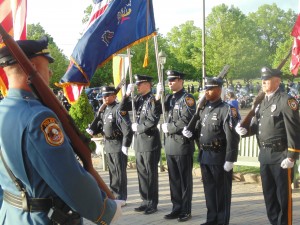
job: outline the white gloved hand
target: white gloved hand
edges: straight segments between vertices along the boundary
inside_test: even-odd
[[[168,133],[168,126],[167,128],[168,124],[169,123],[163,123],[162,125],[162,129],[164,133]]]
[[[136,132],[137,130],[137,128],[138,124],[136,123],[132,123],[132,125],[131,126],[133,131]]]
[[[131,84],[128,84],[126,92],[126,95],[129,96],[134,90],[135,84],[129,83]]]
[[[156,100],[159,100],[163,92],[163,88],[161,83],[158,83],[156,89],[156,97],[155,95]]]
[[[98,155],[101,155],[101,151],[100,147],[96,147],[95,153]]]
[[[87,127],[86,132],[92,136],[93,136],[93,132],[89,127],[88,129]]]
[[[239,122],[235,128],[236,132],[240,135],[244,135],[247,134],[247,129],[243,127],[240,126],[240,124]]]
[[[233,168],[233,162],[226,161],[224,164],[223,169],[224,167],[224,170],[228,172],[232,170]]]
[[[294,166],[294,162],[290,161],[289,158],[284,159],[281,163],[281,167],[284,169],[291,168]]]
[[[187,126],[186,128],[185,126],[182,132],[182,133],[185,137],[190,138],[194,135],[193,134],[191,131],[187,130]]]
[[[122,152],[126,155],[128,155],[128,147],[122,146]]]
[[[112,219],[111,223],[115,223],[122,215],[122,208],[121,210],[123,200],[113,200],[116,202],[117,206],[116,211],[113,218]]]
[[[298,169],[299,175],[300,173],[300,166],[299,164]]]

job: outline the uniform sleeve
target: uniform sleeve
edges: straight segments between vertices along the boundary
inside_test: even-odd
[[[138,125],[137,130],[138,133],[142,133],[146,132],[150,129],[156,126],[157,126],[158,123],[160,119],[160,109],[161,105],[158,100],[156,102],[152,96],[150,100],[148,103],[147,108],[148,106],[147,114],[147,118],[143,123]]]
[[[300,149],[300,138],[299,140],[300,129],[299,107],[298,103],[294,98],[291,97],[286,100],[288,101],[283,101],[283,108],[282,106],[283,112],[283,116],[287,135],[288,149],[288,157],[290,158],[297,159],[299,155]]]
[[[226,148],[226,152],[225,161],[233,162],[237,161],[238,149],[240,138],[239,134],[236,133],[235,128],[238,122],[238,115],[236,112],[235,108],[233,107],[228,106],[228,111],[223,124],[226,137],[226,141],[227,145]]]
[[[130,114],[126,111],[119,111],[119,110],[117,111],[118,115],[118,122],[120,125],[121,130],[123,134],[122,146],[128,147],[131,145],[133,134],[133,132],[131,128],[131,123],[129,115]]]
[[[132,107],[131,98],[126,96],[127,95],[124,95],[120,103],[119,108],[121,111],[131,111],[132,109]]]
[[[168,123],[168,130],[169,134],[174,134],[182,131],[184,127],[188,125],[189,122],[194,114],[196,110],[196,105],[195,100],[193,96],[189,94],[187,94],[184,98],[181,113],[180,111],[180,115],[181,115],[177,121],[170,123]]]
[[[26,138],[26,147],[29,159],[39,174],[55,193],[68,205],[82,216],[98,224],[110,223],[116,211],[116,205],[114,201],[107,198],[106,194],[100,190],[95,180],[81,165],[76,159],[68,138],[63,131],[60,123],[55,115],[50,111],[43,111],[38,114],[29,122],[27,135]]]

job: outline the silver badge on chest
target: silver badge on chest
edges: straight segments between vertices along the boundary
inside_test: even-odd
[[[274,103],[271,107],[271,112],[274,112],[276,109],[277,107]]]

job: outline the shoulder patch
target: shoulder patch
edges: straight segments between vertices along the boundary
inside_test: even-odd
[[[288,99],[288,104],[291,109],[295,111],[298,110],[298,102],[294,99]]]
[[[236,108],[232,107],[231,108],[231,113],[233,118],[237,118],[238,116],[238,114]]]
[[[127,113],[127,111],[120,111],[120,115],[123,116],[125,116]]]
[[[188,96],[185,97],[186,104],[190,107],[194,105],[195,105],[195,101],[192,97]]]
[[[43,131],[46,141],[49,145],[56,146],[57,146],[61,145],[64,141],[64,135],[56,119],[54,118],[46,118],[41,124],[41,130]]]

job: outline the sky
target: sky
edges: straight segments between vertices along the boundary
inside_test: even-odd
[[[35,24],[40,23],[44,30],[54,38],[54,41],[67,57],[71,56],[73,50],[77,42],[80,37],[80,33],[84,28],[82,24],[82,20],[84,16],[84,11],[92,2],[92,0],[74,0],[70,1],[62,0],[53,0],[49,1],[39,0],[28,0],[27,19],[27,24]],[[196,26],[201,28],[203,23],[202,21],[203,15],[203,1],[205,1],[205,17],[209,14],[214,6],[219,5],[223,3],[229,6],[232,5],[239,8],[246,15],[250,12],[254,12],[262,5],[276,3],[278,7],[286,11],[289,9],[299,12],[298,0],[205,0],[153,0],[154,13],[156,26],[163,35],[166,35],[174,26],[178,26],[189,20],[193,20],[195,25]]]

